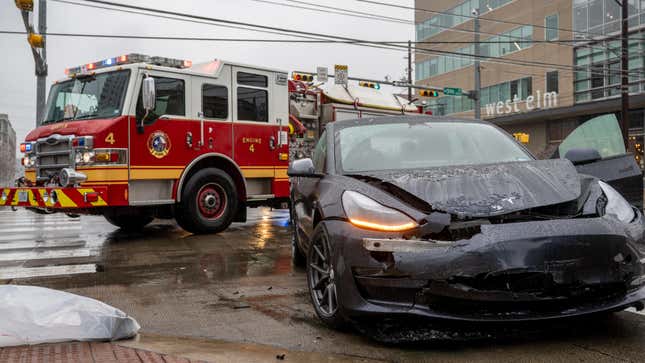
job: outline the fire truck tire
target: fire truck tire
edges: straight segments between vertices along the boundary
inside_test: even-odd
[[[141,215],[139,216],[135,216],[128,214],[117,215],[113,214],[105,214],[104,216],[108,222],[116,226],[125,231],[132,232],[141,230],[147,225],[154,219],[152,216]]]
[[[205,168],[191,176],[182,192],[182,198],[175,211],[175,219],[182,228],[192,233],[199,234],[217,233],[223,231],[233,222],[238,206],[238,197],[235,185],[231,177],[225,172],[216,168]]]

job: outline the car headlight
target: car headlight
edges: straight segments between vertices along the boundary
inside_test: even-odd
[[[409,230],[419,226],[414,220],[401,212],[385,206],[362,194],[351,191],[345,191],[342,196],[342,202],[343,208],[350,222],[358,227],[376,230],[393,232]]]
[[[629,223],[633,221],[635,217],[635,212],[631,205],[625,200],[623,196],[612,187],[603,181],[599,181],[599,185],[603,192],[607,200],[604,210],[604,214],[611,216],[625,223]]]

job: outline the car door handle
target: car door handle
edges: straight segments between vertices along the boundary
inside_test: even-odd
[[[276,147],[276,140],[274,136],[271,136],[269,140],[269,146],[270,150],[274,150]]]

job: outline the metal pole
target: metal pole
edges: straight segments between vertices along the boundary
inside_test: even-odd
[[[475,75],[474,73],[475,103],[474,107],[475,109],[475,119],[481,119],[481,76],[480,57],[481,53],[480,48],[480,36],[479,9],[474,9],[473,12],[475,13],[474,26],[474,42],[475,42],[474,46],[475,60],[474,67]]]
[[[39,0],[38,7],[38,33],[43,36],[44,45],[40,53],[41,57],[40,58],[42,63],[40,65],[36,64],[37,89],[36,92],[37,101],[36,108],[37,113],[36,116],[36,126],[38,127],[41,123],[44,116],[44,112],[46,100],[46,91],[47,67],[46,47],[47,17],[47,9],[46,0]]]
[[[629,140],[628,136],[629,128],[629,87],[628,64],[628,7],[629,3],[628,0],[622,0],[621,4],[622,10],[622,28],[621,35],[622,39],[621,70],[622,74],[621,91],[621,96],[622,100],[621,105],[621,127],[626,148],[629,148]]]
[[[410,39],[408,42],[408,69],[407,67],[408,75],[408,84],[412,84],[412,57],[411,59],[412,53],[412,45]],[[412,101],[412,88],[408,86],[408,102]]]

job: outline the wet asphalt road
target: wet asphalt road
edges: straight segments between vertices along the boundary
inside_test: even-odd
[[[144,333],[172,336],[202,337],[242,343],[261,343],[294,350],[340,353],[361,360],[408,361],[583,361],[643,361],[645,356],[645,315],[625,312],[591,320],[573,321],[557,327],[529,327],[530,334],[509,338],[454,344],[442,342],[397,346],[379,344],[354,331],[336,332],[323,327],[315,317],[307,296],[304,272],[291,266],[288,211],[251,208],[248,223],[235,225],[219,235],[192,236],[169,221],[156,221],[141,233],[129,234],[116,229],[100,217],[70,218],[64,215],[39,215],[26,211],[12,212],[0,209],[0,283],[29,284],[61,289],[98,299],[126,311],[140,322]]]

